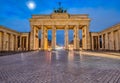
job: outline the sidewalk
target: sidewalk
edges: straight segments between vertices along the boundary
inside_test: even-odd
[[[81,54],[84,55],[89,55],[102,57],[111,58],[120,59],[120,52],[111,52],[99,51],[81,51]]]

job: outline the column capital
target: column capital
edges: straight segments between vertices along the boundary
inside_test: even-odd
[[[52,25],[52,29],[56,29],[56,26],[54,25]]]

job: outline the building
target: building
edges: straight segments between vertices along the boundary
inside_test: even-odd
[[[113,26],[102,31],[101,32],[93,33],[90,32],[91,49],[94,50],[107,50],[116,51],[120,51],[120,24],[117,24]]]
[[[105,50],[120,51],[120,24],[115,25],[107,29],[100,32],[90,32],[89,29],[90,19],[87,14],[72,15],[67,13],[67,11],[62,9],[63,8],[57,8],[59,9],[53,11],[55,12],[49,15],[32,15],[32,17],[30,20],[31,31],[27,33],[21,33],[7,28],[2,26],[0,26],[0,51],[16,51],[23,50],[21,51],[28,50],[48,50],[49,45],[48,44],[48,30],[52,30],[52,40],[51,49],[53,49],[53,51],[56,47],[56,30],[64,30],[65,32],[65,49],[68,50],[70,49],[69,46],[68,31],[70,30],[74,30],[73,47],[74,50],[78,50],[80,49],[79,40],[79,30],[83,31],[82,32],[82,49],[85,50]],[[41,34],[41,39],[39,39],[39,34]]]
[[[30,46],[29,48],[30,42],[29,44],[30,39],[29,41],[30,37],[29,39],[30,36],[30,33],[21,33],[10,29],[2,26],[0,26],[0,51],[18,51],[25,50],[23,51],[29,50]]]

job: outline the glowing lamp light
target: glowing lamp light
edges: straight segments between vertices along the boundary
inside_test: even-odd
[[[62,50],[64,48],[62,47],[56,47],[56,50]]]

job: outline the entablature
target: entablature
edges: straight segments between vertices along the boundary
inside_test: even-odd
[[[49,15],[32,15],[32,19],[89,19],[88,15],[86,14],[79,14],[73,15],[66,13],[53,13]]]
[[[3,26],[0,26],[0,32],[4,32],[10,34],[16,35],[20,35],[20,33],[14,30],[12,30]]]
[[[68,21],[62,20],[60,21],[31,21],[31,25],[89,25],[89,20],[87,21],[82,21],[84,20],[80,21],[74,21],[76,20],[72,21]]]

